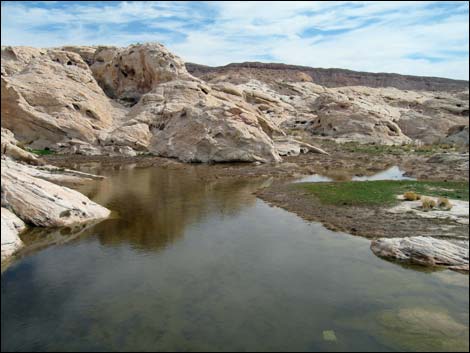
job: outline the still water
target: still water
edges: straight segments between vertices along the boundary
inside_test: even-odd
[[[414,178],[406,176],[406,172],[402,170],[397,166],[393,166],[378,173],[369,176],[365,176],[341,175],[341,180],[362,181],[392,180],[417,180]],[[300,178],[297,182],[329,182],[338,181],[335,178],[323,175],[318,174],[315,174]]]
[[[469,300],[468,276],[449,271],[425,272],[381,260],[370,253],[368,240],[327,230],[319,224],[307,222],[281,209],[271,207],[253,195],[254,191],[268,181],[219,180],[207,182],[204,177],[208,167],[201,166],[186,170],[154,168],[125,167],[93,170],[109,176],[106,180],[92,183],[80,189],[90,197],[114,211],[111,218],[81,231],[73,241],[45,248],[23,256],[1,275],[1,351],[104,351],[345,351],[468,350]],[[70,237],[70,231],[42,233],[33,232],[22,237],[26,243],[44,237]]]

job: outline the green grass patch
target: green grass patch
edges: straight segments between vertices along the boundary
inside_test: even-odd
[[[386,181],[341,182],[301,183],[292,185],[296,188],[301,188],[307,191],[314,196],[321,202],[325,204],[360,206],[391,205],[398,202],[396,196],[401,195],[408,191],[413,191],[419,194],[440,197],[446,197],[450,199],[469,200],[469,182],[417,181]]]
[[[28,151],[37,155],[47,155],[54,154],[55,152],[51,150],[47,149],[28,149]]]

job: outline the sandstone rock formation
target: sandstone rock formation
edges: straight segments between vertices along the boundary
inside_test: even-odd
[[[7,209],[2,206],[1,209],[1,260],[3,261],[16,252],[20,248],[24,245],[21,240],[18,235],[26,228],[26,224],[13,213]]]
[[[217,67],[212,67],[190,63],[186,63],[187,70],[195,76],[208,80],[214,77],[224,75],[230,80],[238,80],[238,83],[245,82],[253,78],[263,81],[269,80],[278,81],[287,81],[296,82],[300,81],[311,82],[327,87],[361,86],[381,88],[382,87],[392,87],[404,90],[447,91],[460,91],[468,89],[468,81],[433,77],[426,77],[385,73],[360,72],[342,69],[333,68],[329,69],[290,65],[274,63],[245,62],[243,63],[233,63],[225,66]]]
[[[1,110],[2,118],[2,126],[11,130],[19,141],[33,148],[46,148],[58,143],[65,143],[72,139],[78,139],[91,143],[97,143],[99,131],[104,131],[112,125],[114,109],[111,101],[105,96],[93,77],[91,72],[87,65],[78,54],[57,50],[48,50],[20,47],[2,47],[2,56]]]
[[[56,184],[70,184],[81,183],[87,180],[103,178],[91,174],[44,165],[35,157],[30,157],[30,153],[16,146],[16,139],[10,131],[2,128],[1,184],[1,226],[2,230],[1,243],[2,261],[8,258],[24,245],[18,235],[26,228],[25,222],[33,226],[52,227],[68,226],[102,219],[107,217],[111,211],[91,201],[85,196],[74,190]],[[41,164],[40,166],[21,163],[26,161]]]
[[[264,113],[267,118],[281,128],[287,130],[304,130],[314,135],[333,138],[339,141],[353,141],[363,143],[392,144],[405,144],[414,142],[425,143],[441,142],[446,138],[449,129],[457,125],[468,126],[468,97],[465,92],[425,92],[405,91],[394,88],[376,88],[355,86],[336,88],[326,88],[310,82],[273,81],[272,77],[263,81],[251,79],[240,83],[235,75],[232,83],[223,81],[230,79],[225,75],[212,76],[209,82],[217,86],[223,85],[233,92],[238,92]]]
[[[271,137],[284,134],[280,128],[249,102],[255,96],[241,93],[237,95],[226,87],[211,87],[188,73],[181,59],[167,51],[162,45],[153,43],[122,48],[108,47],[67,47],[47,50],[18,47],[2,47],[2,122],[2,126],[10,129],[23,144],[33,148],[48,148],[60,153],[107,154],[133,155],[149,152],[187,162],[257,161],[268,162],[281,161]],[[268,96],[256,96],[260,100],[272,99]]]
[[[61,186],[57,185],[38,177],[32,176],[30,172],[24,172],[30,167],[18,165],[14,160],[2,159],[1,164],[2,192],[2,205],[10,209],[20,218],[24,221],[35,226],[52,227],[66,226],[105,218],[109,215],[110,211],[103,207],[93,202],[77,191]]]
[[[463,125],[458,125],[451,127],[448,131],[448,133],[444,140],[445,143],[460,145],[469,146],[469,126]]]
[[[261,161],[266,162],[279,161],[280,159],[274,147],[273,141],[263,129],[262,118],[261,114],[239,97],[230,96],[226,93],[215,91],[200,82],[190,81],[174,80],[160,85],[142,97],[138,104],[134,106],[128,115],[129,119],[125,126],[119,128],[118,134],[111,134],[111,138],[122,136],[120,143],[131,143],[131,147],[139,149],[143,143],[147,144],[145,148],[161,156],[177,158],[185,162]]]
[[[469,271],[469,250],[468,241],[461,241],[457,244],[446,240],[442,240],[428,237],[411,237],[407,238],[383,238],[372,241],[371,245],[371,249],[377,256],[402,262],[419,265],[430,266],[444,267],[455,270],[464,271]]]
[[[109,97],[119,99],[134,105],[142,95],[150,91],[158,85],[175,79],[188,80],[194,80],[196,79],[187,72],[182,60],[167,50],[163,45],[156,43],[149,43],[140,45],[132,45],[126,48],[118,48],[108,47],[98,48],[95,53],[91,69],[95,78]]]
[[[316,148],[305,148],[291,139],[289,145],[275,140],[299,129],[314,135],[345,141],[384,144],[451,142],[465,141],[465,129],[468,125],[468,92],[453,92],[464,87],[461,82],[429,78],[388,76],[378,83],[367,74],[335,74],[338,85],[342,82],[349,87],[320,86],[311,71],[282,66],[268,68],[264,65],[230,66],[230,70],[196,70],[207,82],[193,76],[187,70],[182,60],[157,43],[147,43],[121,48],[105,46],[70,46],[52,49],[40,49],[24,47],[2,47],[2,126],[11,130],[22,144],[30,148],[49,149],[59,153],[76,153],[92,155],[120,155],[133,156],[140,153],[153,153],[187,162],[280,161],[280,156],[308,151],[319,152]],[[446,89],[450,92],[416,92],[381,86]],[[11,154],[23,153],[11,145],[4,145]],[[457,126],[464,126],[455,136],[452,132]],[[350,86],[361,84],[380,88]]]
[[[22,161],[30,164],[37,165],[43,164],[43,162],[33,154],[17,146],[18,141],[15,138],[12,132],[2,127],[1,130],[1,155],[9,156],[13,159]]]

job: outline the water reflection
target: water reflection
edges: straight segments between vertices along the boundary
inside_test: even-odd
[[[252,195],[259,184],[267,181],[217,180],[206,182],[206,169],[196,167],[183,170],[126,168],[99,170],[110,178],[83,187],[83,191],[115,212],[117,216],[86,229],[73,242],[51,247],[22,258],[1,275],[2,351],[343,351],[452,350],[468,350],[468,277],[448,271],[433,274],[414,271],[381,260],[370,252],[368,240],[330,231],[319,224],[307,222],[281,209],[270,207]],[[335,331],[337,342],[325,341],[323,331]],[[419,332],[420,341],[406,332]]]
[[[107,170],[100,170],[110,176],[103,181],[82,187],[81,191],[100,204],[104,205],[114,211],[118,215],[114,219],[108,220],[96,226],[100,242],[105,245],[110,245],[127,242],[138,248],[149,250],[156,250],[164,247],[183,236],[185,228],[208,217],[213,213],[228,217],[233,217],[243,208],[255,202],[255,198],[252,194],[262,184],[266,182],[266,178],[253,181],[239,180],[208,181],[204,179],[205,169],[196,167],[182,170],[173,170],[153,168],[127,168],[118,172]]]
[[[295,182],[322,182],[345,181],[363,181],[386,180],[415,180],[417,179],[406,176],[404,171],[397,166],[394,166],[375,174],[367,176],[365,175],[360,176],[352,174],[352,171],[344,171],[340,174],[337,170],[332,173],[327,175],[314,174],[303,178]]]
[[[402,171],[398,166],[394,166],[390,168],[378,173],[371,176],[355,176],[351,179],[354,181],[364,181],[385,180],[417,180],[414,178],[408,177],[406,176],[404,171]]]

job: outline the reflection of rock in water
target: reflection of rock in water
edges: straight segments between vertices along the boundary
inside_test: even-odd
[[[183,170],[174,170],[159,168],[130,168],[111,172],[112,176],[101,182],[87,185],[81,190],[94,200],[108,207],[119,214],[119,218],[97,225],[95,229],[101,242],[108,245],[129,242],[140,248],[147,249],[158,249],[164,247],[182,236],[186,227],[214,213],[218,213],[222,215],[232,215],[238,212],[242,207],[255,202],[255,198],[252,194],[262,181],[257,182],[245,180],[208,181],[203,178],[209,167],[199,166]]]
[[[48,246],[68,243],[73,240],[90,235],[93,227],[97,222],[87,223],[78,224],[73,226],[57,228],[33,227],[30,228],[20,236],[25,246],[24,249],[20,250],[17,255],[20,257],[42,249]]]

